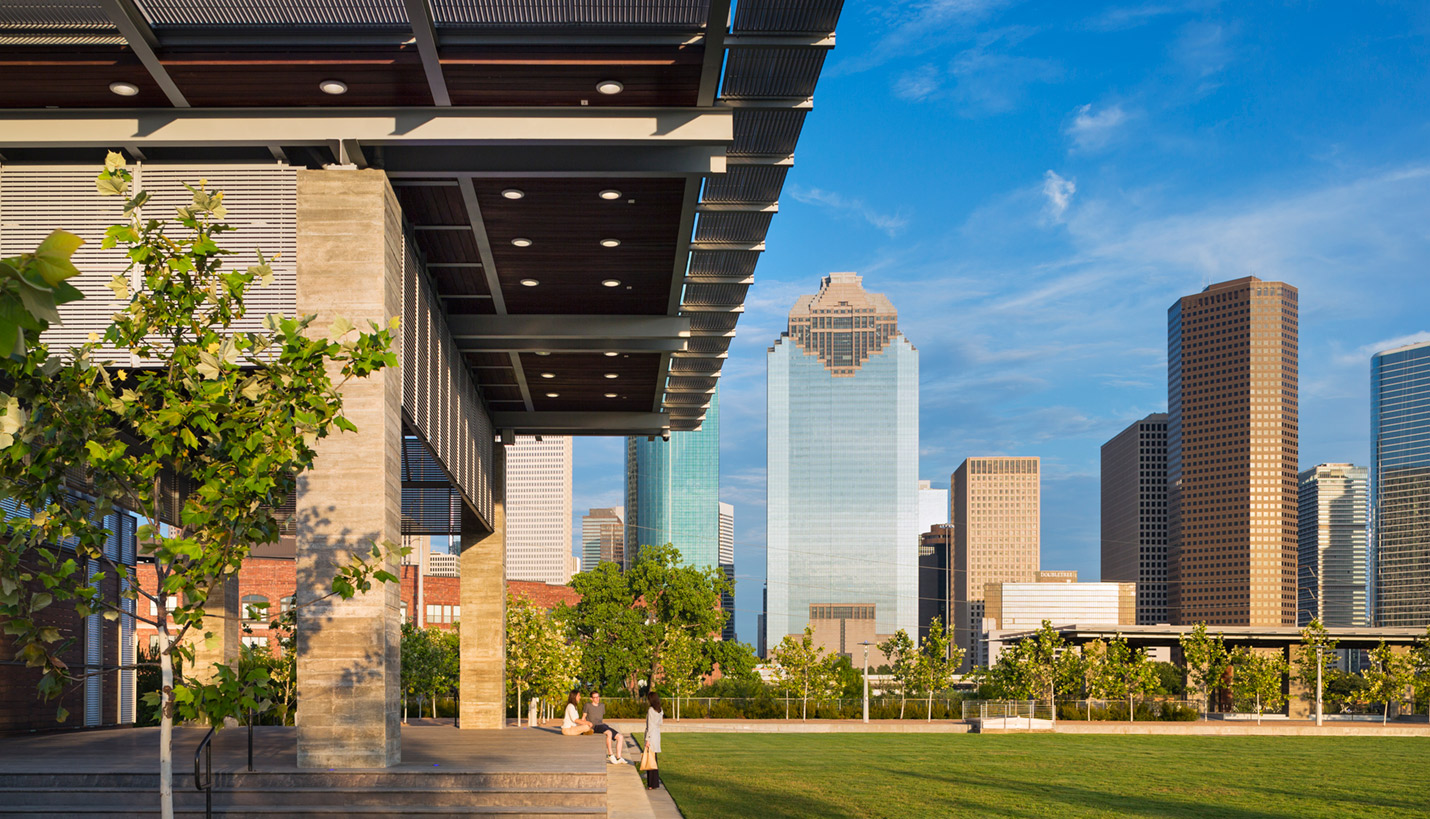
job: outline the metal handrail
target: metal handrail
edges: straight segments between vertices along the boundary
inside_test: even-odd
[[[194,777],[196,790],[205,793],[205,819],[212,819],[212,742],[217,726],[211,727],[195,751],[194,758]],[[200,753],[204,754],[204,777],[201,779],[200,762]]]
[[[248,711],[247,739],[248,743],[247,752],[247,768],[248,772],[253,772],[253,739],[254,709],[250,708]]]

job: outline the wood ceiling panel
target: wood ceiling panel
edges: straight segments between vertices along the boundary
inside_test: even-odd
[[[475,238],[470,231],[417,231],[417,243],[422,250],[428,263],[448,263],[481,264],[481,259]],[[483,289],[477,292],[487,292],[484,282]],[[480,272],[480,268],[468,268],[476,271]]]
[[[445,312],[450,315],[495,315],[495,308],[491,298],[447,298],[442,300]]]
[[[703,53],[702,46],[665,47],[602,49],[574,49],[562,47],[533,47],[501,51],[446,48],[441,55],[444,76],[454,105],[593,106],[696,106]],[[625,85],[620,94],[606,95],[596,91],[597,83],[613,79]]]
[[[126,46],[104,46],[78,50],[68,47],[62,50],[48,47],[7,47],[0,49],[0,107],[9,108],[80,107],[128,108],[143,107],[171,107],[168,99],[133,53]],[[109,83],[126,82],[138,87],[140,93],[130,98],[109,91]]]
[[[611,358],[598,353],[537,355],[533,353],[522,353],[520,358],[535,410],[540,411],[649,411],[653,401],[660,361],[659,354],[624,354]],[[605,378],[608,373],[618,375],[613,379]],[[552,378],[544,378],[542,373],[551,373]],[[607,398],[606,393],[614,393],[616,398]],[[557,398],[547,397],[554,392]]]
[[[513,179],[477,178],[476,189],[508,312],[515,314],[665,314],[679,234],[685,180],[674,178],[617,178]],[[509,188],[523,190],[525,197],[515,200],[503,198],[500,191]],[[607,188],[621,191],[621,198],[608,202],[597,195]],[[531,247],[519,248],[511,245],[515,238],[531,239]],[[618,248],[601,247],[604,238],[619,239]],[[617,288],[601,285],[608,278],[622,282]],[[523,279],[534,279],[540,283],[532,288],[520,284]]]
[[[436,267],[428,269],[439,295],[489,295],[485,275],[482,269],[465,267],[455,268]],[[460,301],[479,301],[464,299],[445,299],[444,304],[450,305]],[[481,300],[489,304],[491,300]]]
[[[165,49],[160,60],[191,105],[198,107],[293,106],[427,106],[434,104],[416,48],[370,48],[358,51],[306,47],[289,51],[261,50],[238,50],[219,52],[207,50]],[[319,89],[320,81],[337,79],[348,85],[348,91],[340,95],[326,94]]]
[[[395,191],[407,220],[414,225],[470,225],[459,187],[454,180],[438,185],[429,184],[419,185],[396,185]]]

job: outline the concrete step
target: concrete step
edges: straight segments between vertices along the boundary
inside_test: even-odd
[[[353,807],[390,807],[408,806],[431,807],[597,807],[606,805],[606,788],[391,788],[385,787],[365,789],[341,788],[265,788],[248,790],[214,788],[213,802],[226,808],[257,807],[275,804],[317,806],[338,804]],[[151,786],[143,789],[100,787],[0,789],[0,805],[19,802],[41,802],[48,805],[78,807],[102,805],[143,809],[158,802],[157,790]],[[205,794],[189,787],[175,789],[175,807],[203,804]]]
[[[418,788],[426,790],[457,789],[463,790],[513,788],[522,789],[605,788],[606,773],[542,772],[417,772],[413,771],[375,772],[302,771],[259,772],[214,772],[213,781],[216,788],[239,790],[253,790],[299,788],[367,789],[376,788]],[[0,792],[42,787],[67,789],[90,787],[157,790],[158,776],[151,772],[89,773],[0,773]],[[174,786],[176,791],[193,788],[192,772],[176,771]]]

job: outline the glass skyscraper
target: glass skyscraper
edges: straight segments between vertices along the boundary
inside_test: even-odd
[[[627,439],[626,474],[626,511],[625,560],[627,568],[633,564],[641,547],[672,543],[679,549],[685,564],[703,568],[720,566],[719,459],[719,390],[713,395],[700,431],[673,431],[668,442],[659,438],[631,437]]]
[[[1430,340],[1378,353],[1371,361],[1371,403],[1372,445],[1371,486],[1373,546],[1372,595],[1376,625],[1422,627],[1430,622]]]
[[[885,296],[865,291],[857,274],[834,273],[823,279],[819,293],[801,297],[789,315],[789,328],[769,349],[767,359],[767,644],[773,648],[785,635],[799,633],[811,622],[811,606],[823,612],[873,608],[874,632],[881,637],[901,628],[911,635],[918,634],[919,508],[918,449],[918,352],[898,330],[896,310]]]

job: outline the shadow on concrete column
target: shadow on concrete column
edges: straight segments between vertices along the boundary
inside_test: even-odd
[[[357,433],[336,432],[318,442],[315,468],[299,480],[297,503],[297,763],[300,767],[337,768],[384,767],[400,763],[400,597],[398,584],[380,584],[348,601],[328,596],[334,575],[356,555],[369,555],[375,543],[401,543],[401,372],[395,367],[344,387],[344,414],[357,426]],[[384,327],[392,316],[401,316],[402,242],[400,207],[384,173],[373,170],[298,171],[297,230],[297,305],[299,314],[316,314],[315,327],[324,332],[338,316],[364,327],[369,319]],[[393,555],[385,569],[399,575],[398,560]]]
[[[505,496],[506,464],[504,447],[493,447],[492,479],[493,499],[492,528],[488,529],[464,507],[461,538],[460,573],[460,727],[464,729],[497,729],[505,726],[505,620],[506,598],[505,565]]]

